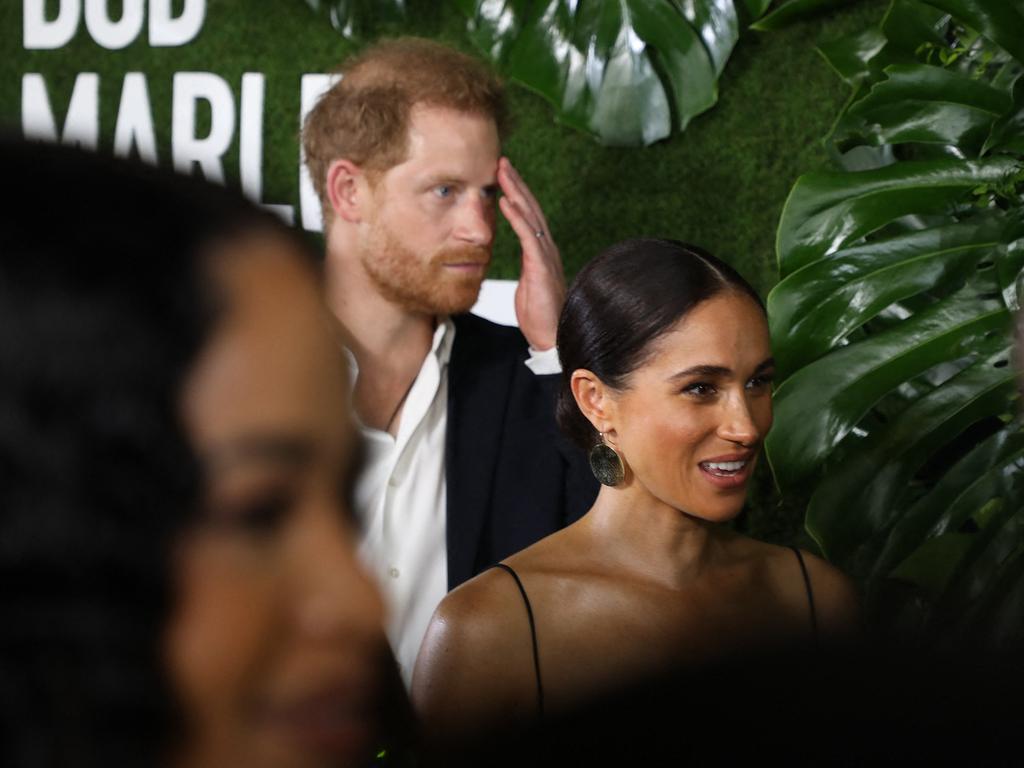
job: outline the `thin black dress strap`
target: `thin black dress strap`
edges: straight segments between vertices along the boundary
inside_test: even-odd
[[[794,546],[790,546],[798,561],[802,573],[808,600],[812,630],[816,639],[818,635],[818,626],[815,606],[810,577],[805,562],[799,549]]]
[[[509,566],[503,563],[497,563],[494,567],[506,571],[513,577],[525,604],[530,630],[537,690],[538,708],[538,716],[543,719],[544,707],[544,700],[535,623],[531,605],[524,587],[517,573]]]

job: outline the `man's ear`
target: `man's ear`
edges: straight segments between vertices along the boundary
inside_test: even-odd
[[[347,159],[340,158],[331,162],[327,170],[325,191],[334,215],[345,221],[357,223],[363,220],[363,198],[367,185],[364,171],[356,164]]]
[[[591,371],[587,369],[576,369],[570,377],[570,387],[575,400],[582,413],[600,434],[614,434],[617,414],[617,404],[612,390]]]

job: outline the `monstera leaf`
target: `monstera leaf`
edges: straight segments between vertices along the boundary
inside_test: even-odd
[[[949,14],[967,27],[973,29],[1003,49],[1019,62],[1024,62],[1024,5],[1018,0],[924,0],[928,4]]]
[[[818,50],[835,71],[856,90],[867,80],[877,80],[882,68],[892,64],[917,64],[922,46],[934,46],[937,51],[947,45],[942,33],[950,17],[937,9],[912,0],[898,0],[890,5],[880,25],[850,36],[822,44]]]
[[[761,15],[768,3],[760,0],[703,0],[455,0],[468,18],[471,39],[506,75],[537,92],[553,105],[559,120],[610,145],[646,145],[669,136],[674,129],[683,130],[692,118],[716,104],[718,79],[738,39],[742,17]]]
[[[838,140],[853,135],[875,145],[916,142],[955,145],[977,154],[987,138],[995,120],[1007,112],[1011,104],[1011,96],[1005,89],[980,82],[968,74],[926,65],[893,65],[885,68],[883,80],[874,85],[866,95],[850,107],[839,122],[834,138]]]
[[[650,144],[684,129],[691,119],[716,104],[718,82],[743,27],[764,14],[772,0],[448,0],[466,16],[469,38],[505,75],[538,93],[552,105],[558,120],[609,145],[637,146]],[[406,0],[305,0],[314,10],[329,17],[334,28],[351,41],[367,39],[384,23],[399,22],[405,17]]]
[[[995,123],[985,144],[982,152],[1006,152],[1024,156],[1024,77],[1017,80],[1013,90],[1013,107]]]
[[[992,160],[964,160],[946,159],[923,161],[910,161],[861,172],[822,172],[809,174],[798,180],[784,207],[776,241],[779,267],[782,276],[834,252],[847,243],[855,242],[899,218],[915,214],[942,214],[981,185],[1000,184],[1019,166],[1013,159],[1000,158]]]
[[[912,619],[916,629],[998,643],[1024,638],[1024,610],[1006,597],[1024,595],[1024,429],[1016,415],[1020,374],[1014,363],[1012,327],[1024,278],[1024,0],[894,0],[878,27],[826,46],[822,55],[855,92],[829,138],[843,159],[868,152],[875,162],[862,170],[828,170],[799,179],[784,208],[776,240],[781,281],[769,295],[768,310],[780,381],[776,391],[776,422],[765,447],[780,488],[809,494],[806,526],[826,554],[863,583],[874,615]]]

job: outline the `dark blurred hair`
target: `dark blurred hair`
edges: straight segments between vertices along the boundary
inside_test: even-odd
[[[672,240],[637,238],[612,245],[584,266],[570,287],[558,326],[557,343],[563,378],[557,405],[557,421],[564,432],[586,451],[598,440],[597,432],[578,408],[570,388],[571,375],[575,369],[588,369],[607,385],[617,389],[624,388],[629,374],[645,362],[652,342],[668,331],[701,302],[726,291],[734,291],[749,297],[763,309],[764,305],[757,293],[732,267],[698,247]]]
[[[173,601],[170,560],[173,543],[197,512],[201,476],[182,423],[180,400],[183,381],[216,320],[218,296],[206,273],[207,256],[219,242],[255,230],[287,231],[273,218],[225,190],[151,169],[58,147],[0,139],[0,165],[10,197],[0,212],[0,650],[0,764],[7,766],[154,765],[164,760],[177,721],[162,657],[163,634]]]

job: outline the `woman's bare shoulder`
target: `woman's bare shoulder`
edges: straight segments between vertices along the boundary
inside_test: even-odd
[[[852,580],[838,568],[821,557],[800,549],[801,556],[806,568],[819,628],[823,634],[847,634],[855,630],[859,622],[860,612],[860,601],[858,591]]]
[[[478,724],[494,719],[494,708],[512,711],[531,703],[533,680],[527,619],[521,596],[510,574],[498,569],[491,569],[475,577],[449,593],[435,610],[421,646],[413,675],[412,696],[414,704],[426,722],[440,734],[455,735]]]
[[[459,654],[500,644],[506,628],[518,615],[513,616],[516,603],[522,601],[514,582],[509,574],[495,568],[484,572],[466,582],[447,594],[435,611],[430,623],[420,653],[421,659],[426,652],[445,655]]]
[[[799,549],[800,561],[796,556],[794,548],[755,540],[738,536],[734,548],[742,558],[761,565],[755,569],[764,575],[786,602],[798,613],[808,610],[808,590],[800,565],[801,559],[806,569],[818,627],[825,634],[847,633],[855,629],[859,620],[859,596],[853,582],[839,569],[824,559],[803,549]]]
[[[420,652],[420,658],[461,654],[476,656],[478,652],[509,648],[522,649],[524,633],[528,633],[528,619],[517,578],[521,580],[528,597],[544,594],[553,576],[561,572],[566,561],[571,559],[573,543],[568,530],[563,530],[537,542],[503,561],[516,575],[498,567],[488,569],[448,593],[434,613]]]
[[[485,635],[499,625],[507,621],[509,610],[514,604],[523,602],[511,575],[496,567],[483,572],[448,593],[435,612],[433,621],[457,625],[461,632],[469,636]]]

